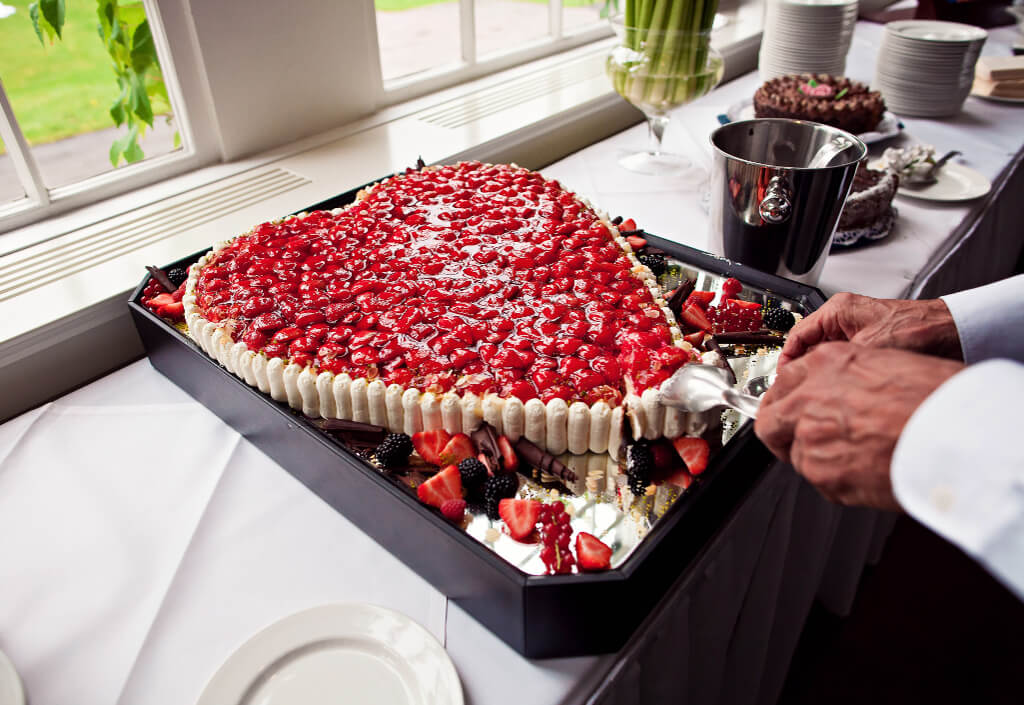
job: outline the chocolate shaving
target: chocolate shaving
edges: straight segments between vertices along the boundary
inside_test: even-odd
[[[318,419],[312,423],[322,430],[329,433],[345,444],[351,446],[374,448],[382,442],[387,434],[387,429],[381,426],[365,423],[336,419]]]
[[[623,222],[623,217],[621,216],[616,216],[616,217],[612,219],[611,223],[616,226]]]
[[[636,235],[642,237],[648,234],[642,229],[635,229],[633,230],[620,230],[619,234],[624,237]]]
[[[668,299],[666,304],[676,317],[678,323],[681,316],[683,305],[695,288],[695,279],[687,279],[680,284],[673,292]]]
[[[386,429],[382,426],[360,422],[338,419],[319,419],[312,422],[317,426],[323,430],[332,431],[347,431],[378,434],[386,434]]]
[[[491,473],[497,473],[504,470],[503,456],[498,445],[498,435],[493,427],[485,422],[471,433],[471,438],[476,446],[478,453],[482,455],[484,464]]]
[[[416,163],[416,167],[418,170],[422,170],[426,165],[426,164],[422,158],[422,156],[418,156]]]
[[[146,266],[146,270],[150,273],[151,277],[157,281],[166,291],[168,293],[172,293],[178,289],[169,278],[164,271],[154,266]]]
[[[726,371],[729,380],[732,385],[736,385],[738,382],[732,367],[726,360],[726,355],[725,354],[713,336],[707,340],[705,344],[709,351],[715,352],[719,354],[721,362],[718,367]]]
[[[576,474],[554,456],[522,436],[514,445],[514,451],[528,464],[536,468],[541,472],[553,475],[565,482],[574,482],[577,478]]]
[[[713,334],[713,340],[720,345],[752,345],[779,346],[784,344],[785,338],[779,335],[774,334],[765,329],[753,332],[728,332]]]

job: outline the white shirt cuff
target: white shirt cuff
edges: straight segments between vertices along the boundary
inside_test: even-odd
[[[1024,600],[1024,433],[1018,403],[1024,396],[1024,365],[1004,360],[993,360],[969,367],[942,384],[913,414],[899,438],[892,460],[891,479],[895,497],[907,513],[978,560]]]
[[[960,338],[964,361],[969,364],[992,358],[1007,358],[1024,362],[1024,275],[1018,275],[992,284],[941,297],[951,312]]]

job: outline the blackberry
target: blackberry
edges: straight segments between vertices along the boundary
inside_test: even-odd
[[[645,479],[649,479],[654,468],[654,464],[653,455],[650,448],[650,444],[646,440],[642,439],[628,446],[626,453],[626,473],[631,477],[640,477]]]
[[[789,331],[795,324],[795,317],[790,311],[782,308],[770,308],[763,312],[763,323],[767,328],[778,331],[785,332]]]
[[[513,472],[490,477],[485,481],[483,492],[486,512],[489,518],[496,520],[501,517],[498,510],[501,499],[514,497],[518,489],[518,478]]]
[[[648,267],[656,277],[665,273],[667,269],[667,264],[665,255],[660,253],[652,253],[648,254],[641,254],[637,256],[640,263]]]
[[[398,467],[406,463],[413,450],[412,438],[403,433],[389,433],[375,451],[376,460],[381,467],[386,469]]]
[[[636,476],[630,476],[628,486],[633,495],[637,497],[642,497],[646,495],[647,488],[650,483],[647,479],[642,479]]]
[[[488,477],[488,473],[486,467],[482,462],[475,458],[468,458],[461,461],[458,466],[462,483],[465,488],[471,491],[482,485]]]
[[[186,268],[176,267],[166,271],[168,279],[177,287],[188,278],[188,274]]]
[[[654,465],[653,458],[649,443],[642,439],[628,446],[626,453],[626,472],[630,491],[636,496],[640,497],[645,495],[647,487],[650,483]]]

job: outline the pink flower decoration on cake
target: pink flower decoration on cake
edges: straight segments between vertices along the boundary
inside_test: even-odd
[[[825,84],[820,84],[802,83],[800,87],[801,92],[810,97],[821,97],[825,98],[833,96],[834,89],[831,85]]]

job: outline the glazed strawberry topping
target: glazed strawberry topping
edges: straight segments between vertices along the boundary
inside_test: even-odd
[[[365,199],[336,214],[324,212],[259,226],[217,253],[201,271],[196,288],[197,305],[209,321],[232,321],[232,335],[253,350],[325,371],[375,379],[428,391],[491,392],[528,399],[619,403],[625,390],[622,376],[629,375],[637,392],[660,383],[690,356],[674,345],[666,320],[646,286],[631,273],[632,264],[595,213],[557,183],[518,167],[466,163],[405,174],[375,187]]]

